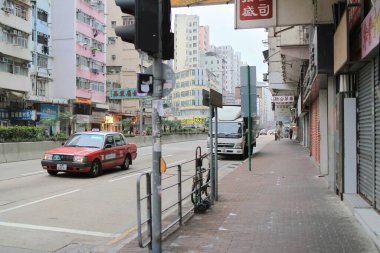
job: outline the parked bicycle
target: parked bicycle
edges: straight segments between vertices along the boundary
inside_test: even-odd
[[[201,148],[197,147],[196,151],[195,168],[196,166],[195,174],[193,178],[191,200],[194,206],[194,213],[203,213],[211,206],[210,195],[211,197],[210,174],[210,168],[208,169],[202,167],[203,163],[203,159],[208,158],[208,154],[201,154]]]

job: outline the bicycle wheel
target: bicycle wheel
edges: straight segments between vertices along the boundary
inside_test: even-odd
[[[198,203],[199,201],[200,196],[201,192],[201,187],[199,187],[199,183],[200,182],[196,182],[195,178],[194,178],[192,186],[191,200],[194,205]],[[201,185],[202,183],[202,182],[200,183]],[[202,179],[201,181],[203,181]]]

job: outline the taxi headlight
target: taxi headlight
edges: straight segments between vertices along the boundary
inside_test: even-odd
[[[51,154],[44,154],[44,158],[42,159],[47,160],[52,160],[53,159],[53,155]]]
[[[85,156],[74,156],[73,161],[74,162],[81,163],[85,163],[87,161],[87,157]]]
[[[234,147],[234,148],[241,149],[242,148],[242,144],[240,143],[236,143]]]

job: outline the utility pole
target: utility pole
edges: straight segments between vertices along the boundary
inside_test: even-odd
[[[134,44],[136,49],[146,52],[149,56],[153,57],[152,74],[137,74],[138,78],[137,91],[144,91],[148,96],[152,94],[152,162],[151,201],[152,213],[151,222],[152,226],[151,247],[153,253],[161,253],[161,218],[162,205],[161,194],[162,190],[161,183],[161,117],[158,112],[162,109],[163,79],[164,81],[162,60],[169,60],[174,58],[174,34],[170,32],[171,23],[170,21],[171,9],[170,0],[160,0],[156,1],[150,0],[115,0],[116,5],[118,5],[123,13],[136,16],[134,24],[115,27],[115,32],[123,41]],[[145,84],[149,81],[149,85]]]
[[[163,78],[162,69],[162,43],[160,39],[158,40],[159,46],[159,51],[153,62],[153,73],[154,79],[153,88],[152,111],[152,152],[153,156],[152,173],[152,253],[159,253],[162,251],[161,240],[161,216],[162,206],[161,193],[162,189],[161,184],[161,167],[160,163],[161,157],[161,118],[158,113],[159,106],[162,98],[162,82]],[[158,29],[161,30],[162,14],[162,1],[158,0]]]

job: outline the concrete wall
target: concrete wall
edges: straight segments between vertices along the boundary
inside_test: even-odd
[[[8,143],[0,143],[0,163],[15,162],[25,160],[41,159],[45,151],[59,147],[61,144],[61,142],[43,141],[45,142],[30,142]],[[207,140],[207,134],[179,134],[177,135],[166,135],[162,137],[162,144],[179,142],[193,140]],[[127,138],[127,142],[131,143],[135,143],[138,147],[151,146],[152,140],[151,136],[138,136],[136,137]]]

